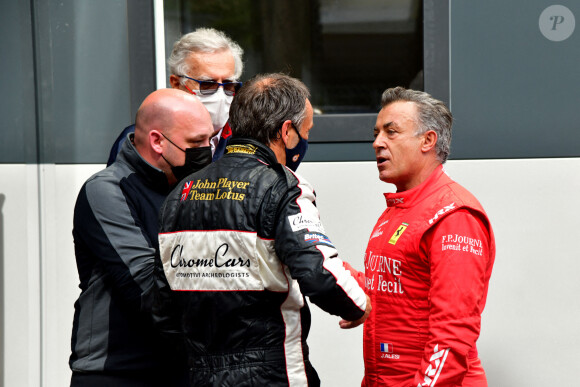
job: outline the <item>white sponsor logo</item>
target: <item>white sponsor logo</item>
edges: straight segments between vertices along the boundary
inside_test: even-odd
[[[255,239],[255,234],[248,233],[222,232],[185,232],[163,234],[159,236],[161,258],[166,277],[172,290],[179,291],[213,290],[225,291],[263,290],[264,286],[260,279],[258,269],[259,265],[253,255]],[[232,233],[235,237],[231,237]]]
[[[310,231],[316,231],[324,233],[324,229],[321,222],[318,218],[311,215],[305,214],[300,212],[299,214],[288,216],[288,220],[290,224],[293,231],[295,232],[303,229],[307,229]]]
[[[443,368],[446,359],[450,349],[449,348],[438,351],[438,345],[435,345],[434,349],[433,354],[430,359],[430,363],[428,367],[425,372],[424,382],[417,385],[417,387],[434,387],[439,376]]]
[[[326,236],[321,234],[308,233],[304,235],[304,240],[307,242],[313,243],[318,242],[327,244],[332,245],[332,243]]]
[[[450,234],[442,237],[442,251],[450,250],[466,252],[481,256],[483,255],[482,241],[479,239],[477,239],[466,236],[455,234]]]
[[[433,217],[433,218],[429,220],[429,224],[431,224],[436,220],[442,215],[446,213],[451,210],[455,209],[455,203],[451,203],[450,205],[446,206],[438,211]]]
[[[386,220],[381,223],[376,227],[374,232],[373,233],[370,238],[371,239],[381,236],[383,234],[382,227],[383,226],[389,222],[389,220]]]
[[[365,268],[367,274],[365,280],[365,287],[370,290],[376,290],[379,292],[397,294],[405,294],[401,282],[401,277],[403,276],[402,261],[378,254],[373,254],[372,251],[368,251],[365,255]]]
[[[371,239],[381,236],[383,233],[383,231],[379,229],[378,229],[372,234],[370,239]]]

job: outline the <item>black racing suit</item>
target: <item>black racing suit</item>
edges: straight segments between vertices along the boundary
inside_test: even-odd
[[[319,385],[320,381],[309,361],[306,341],[310,325],[310,314],[305,296],[328,313],[353,321],[363,316],[367,297],[339,258],[320,221],[312,188],[306,181],[277,162],[275,155],[269,148],[255,141],[237,138],[230,140],[223,158],[185,179],[170,193],[160,212],[160,252],[165,274],[172,289],[172,300],[178,304],[178,314],[189,354],[192,386],[272,386]]]

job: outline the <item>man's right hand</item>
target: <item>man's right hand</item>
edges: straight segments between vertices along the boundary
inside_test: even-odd
[[[339,324],[342,329],[349,329],[354,328],[362,324],[368,317],[372,309],[371,302],[371,301],[368,295],[366,295],[367,299],[365,312],[363,316],[359,319],[355,321],[340,320]]]

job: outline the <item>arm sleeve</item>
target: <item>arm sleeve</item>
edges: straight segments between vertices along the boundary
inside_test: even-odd
[[[181,304],[180,292],[176,292],[172,291],[165,274],[162,261],[159,255],[159,248],[155,258],[154,279],[154,285],[151,297],[147,297],[147,300],[152,302],[151,311],[154,325],[157,330],[168,343],[174,347],[175,351],[180,351],[186,358],[185,339],[181,322],[184,308]],[[181,195],[182,185],[174,189],[168,196],[162,205],[159,214],[160,230],[167,221],[166,216],[168,207],[177,206],[178,201],[175,195]]]
[[[344,261],[343,264],[344,268],[349,271],[351,275],[355,278],[360,287],[364,290],[365,288],[365,273],[357,270],[351,266],[348,262]]]
[[[341,317],[346,320],[353,321],[363,316],[366,306],[366,295],[349,270],[345,269],[336,249],[326,234],[314,202],[315,196],[311,186],[302,180],[298,184],[288,189],[277,207],[277,211],[275,231],[275,248],[278,256],[289,268],[292,278],[297,280],[302,293],[310,298],[312,302],[327,312]]]
[[[137,216],[137,211],[123,194],[118,184],[112,179],[101,178],[88,181],[79,194],[75,209],[73,230],[81,287],[89,287],[91,282],[100,278],[108,283],[129,308],[137,311],[145,309],[152,304],[144,298],[151,296],[154,280],[153,275],[156,246],[147,233],[142,219]],[[158,214],[150,214],[156,219]]]
[[[181,325],[181,321],[183,310],[179,303],[178,295],[171,290],[165,275],[161,259],[156,257],[154,274],[155,280],[155,285],[152,291],[152,296],[147,298],[152,302],[151,311],[153,322],[156,328],[165,339],[175,348],[185,352],[185,339]]]
[[[468,352],[474,347],[480,332],[481,314],[485,298],[486,282],[490,279],[486,275],[489,257],[489,234],[478,214],[463,209],[455,212],[442,219],[437,225],[426,234],[421,242],[421,248],[428,260],[431,272],[430,303],[430,312],[428,338],[420,368],[415,375],[413,386],[461,386],[468,368],[467,361]]]

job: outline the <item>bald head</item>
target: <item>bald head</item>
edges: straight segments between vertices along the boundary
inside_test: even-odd
[[[163,170],[168,175],[168,179],[172,182],[171,167],[167,161],[173,165],[182,165],[185,161],[185,155],[182,149],[194,147],[208,146],[210,137],[213,133],[213,127],[209,113],[197,97],[177,89],[160,89],[152,93],[143,101],[136,116],[134,143],[137,150],[145,160],[154,166]]]
[[[179,121],[191,121],[192,124],[203,124],[203,122],[209,115],[206,109],[196,97],[175,89],[160,89],[152,93],[144,100],[139,109],[136,116],[135,135],[135,143],[138,149],[146,140],[147,134],[153,129],[158,130],[165,134],[169,134],[175,126],[175,123]]]

